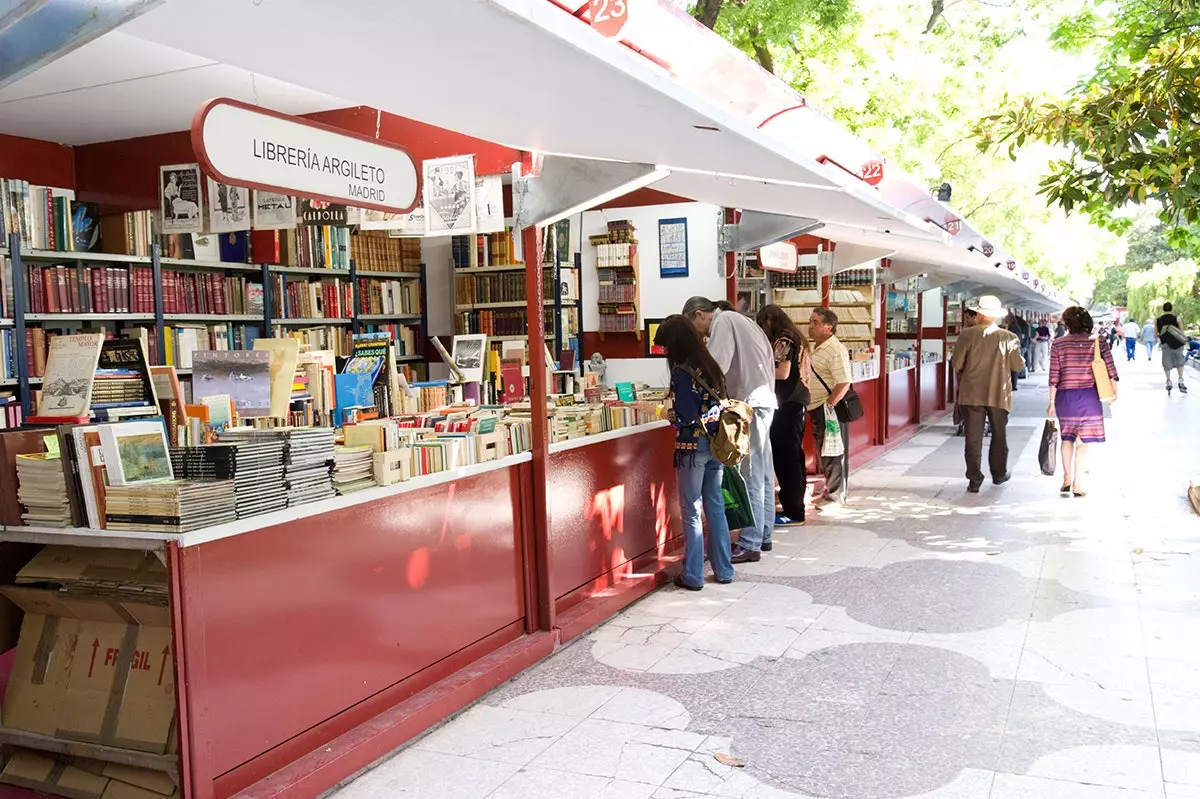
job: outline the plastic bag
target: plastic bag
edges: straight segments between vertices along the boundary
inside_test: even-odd
[[[1052,419],[1048,419],[1045,423],[1039,447],[1038,457],[1040,470],[1045,476],[1054,476],[1057,470],[1057,455],[1059,443],[1059,436],[1056,422]]]
[[[724,469],[722,490],[727,521],[730,530],[738,530],[755,526],[752,509],[744,479],[737,468],[728,467]]]
[[[824,409],[825,413],[825,433],[821,451],[821,457],[841,457],[845,453],[841,432],[841,427],[834,409],[827,404]]]

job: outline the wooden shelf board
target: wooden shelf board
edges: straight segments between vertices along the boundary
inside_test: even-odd
[[[351,324],[353,320],[346,318],[332,318],[328,319],[320,318],[278,318],[270,320],[272,324],[277,325],[289,326],[293,325],[300,326],[314,326],[337,325]]]
[[[517,271],[525,271],[525,264],[504,264],[482,267],[470,267],[464,268],[454,267],[451,272],[456,275],[484,274],[494,272]]]
[[[133,256],[107,253],[85,252],[61,252],[38,250],[22,250],[21,255],[22,261],[41,262],[56,262],[70,261],[131,264],[142,265],[150,264],[152,259],[148,256]]]
[[[25,314],[25,322],[85,321],[154,321],[154,314],[106,313],[80,314],[44,313],[46,314]]]
[[[393,272],[373,270],[356,270],[356,277],[383,278],[387,278],[401,280],[420,280],[420,272]]]
[[[328,277],[344,277],[349,278],[351,272],[347,269],[335,269],[285,266],[281,265],[269,265],[268,268],[271,273],[282,274],[299,274],[311,276],[314,275]]]
[[[179,776],[179,759],[177,755],[158,755],[102,745],[65,741],[38,734],[0,727],[0,743],[32,749],[44,752],[95,759],[134,767],[145,768],[167,773],[178,782]]]
[[[213,270],[260,272],[262,268],[260,265],[237,262],[205,261],[184,259],[160,258],[160,264],[164,267],[171,267]]]

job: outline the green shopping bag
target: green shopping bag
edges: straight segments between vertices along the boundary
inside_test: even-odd
[[[731,531],[750,527],[754,527],[754,519],[745,482],[737,467],[725,467],[722,490],[728,526]]]

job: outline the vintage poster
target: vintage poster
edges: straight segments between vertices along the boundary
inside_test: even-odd
[[[348,224],[347,209],[345,205],[330,203],[325,201],[302,198],[299,204],[299,212],[300,224],[308,226],[344,226]]]
[[[193,353],[193,395],[196,399],[216,395],[228,395],[239,416],[245,418],[269,416],[271,408],[270,354],[264,351],[228,350],[206,350]]]
[[[426,234],[431,235],[442,235],[475,231],[476,222],[475,185],[472,155],[426,160],[423,164],[424,204],[426,216]]]
[[[388,236],[394,238],[424,237],[426,230],[426,219],[424,207],[419,206],[412,211],[401,216],[401,226],[388,229]]]
[[[659,219],[659,262],[661,278],[687,277],[689,273],[687,223],[687,218]]]
[[[410,213],[402,213],[388,212],[371,209],[361,209],[359,223],[360,228],[364,230],[404,230],[409,224],[408,220],[411,215]],[[424,232],[423,228],[420,232]]]
[[[76,417],[89,415],[94,378],[104,341],[104,334],[87,334],[63,335],[54,337],[50,344],[42,391],[38,401],[37,412],[39,416],[56,417]]]
[[[482,382],[484,378],[485,356],[487,349],[487,336],[483,334],[455,335],[452,344],[454,362],[461,371],[466,382]]]
[[[219,233],[249,230],[251,226],[250,209],[250,189],[219,183],[208,177],[209,233]]]
[[[253,214],[252,227],[257,230],[278,230],[295,228],[297,224],[297,201],[295,197],[285,194],[275,192],[255,190],[253,194]]]
[[[485,175],[477,178],[475,182],[476,187],[475,208],[476,217],[475,232],[482,233],[502,232],[505,228],[505,221],[503,203],[503,188],[502,175]]]
[[[198,233],[202,231],[204,224],[200,169],[197,163],[160,166],[160,208],[162,219],[162,233]]]

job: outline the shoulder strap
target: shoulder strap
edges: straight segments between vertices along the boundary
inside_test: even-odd
[[[818,371],[814,368],[811,369],[811,374],[817,378],[826,390],[827,394],[832,395],[832,390],[828,384],[821,376]]]
[[[682,366],[691,376],[695,382],[699,384],[707,393],[715,399],[719,400],[726,399],[722,395],[714,390],[703,380],[698,371],[688,366]]]

